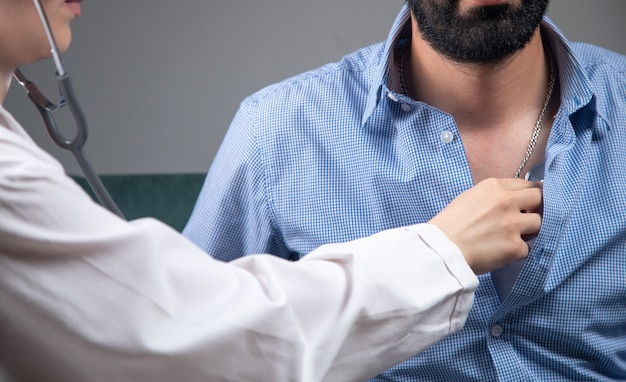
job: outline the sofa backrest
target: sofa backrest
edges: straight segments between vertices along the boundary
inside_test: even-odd
[[[162,221],[180,232],[184,227],[190,215],[205,178],[205,174],[189,173],[191,174],[143,174],[121,175],[105,175],[100,177],[108,192],[126,218],[130,220],[143,217],[153,217]],[[71,176],[95,200],[95,196],[84,178],[80,176]]]

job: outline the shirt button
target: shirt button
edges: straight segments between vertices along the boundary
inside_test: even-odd
[[[388,92],[387,94],[388,98],[394,102],[398,102],[399,100],[392,92]]]
[[[499,337],[501,336],[503,332],[503,327],[497,324],[495,325],[494,325],[490,328],[490,332],[493,337]]]
[[[446,143],[448,143],[452,142],[454,138],[454,134],[452,132],[448,131],[444,131],[441,135],[441,140]]]
[[[410,105],[406,103],[402,103],[401,105],[401,109],[406,112],[407,112],[411,110],[411,106]]]

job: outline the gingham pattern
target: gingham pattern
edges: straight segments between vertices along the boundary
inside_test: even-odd
[[[226,261],[250,253],[267,252],[287,258],[297,258],[324,243],[345,241],[393,227],[426,221],[472,184],[472,178],[455,123],[449,115],[388,90],[386,78],[390,53],[405,31],[409,11],[404,6],[386,42],[359,50],[340,61],[269,87],[244,100],[214,162],[185,234],[214,256]],[[593,46],[568,43],[547,18],[543,24],[558,64],[562,104],[551,133],[546,154],[545,207],[542,230],[513,290],[502,304],[488,275],[482,276],[474,307],[463,330],[378,377],[376,381],[571,381],[626,380],[626,58]]]

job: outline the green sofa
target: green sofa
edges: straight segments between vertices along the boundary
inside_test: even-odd
[[[130,220],[143,217],[153,217],[162,221],[180,232],[184,227],[190,215],[205,178],[205,174],[189,173],[185,174],[157,174],[109,175],[101,176],[102,181],[108,192],[126,218]],[[73,176],[74,180],[82,187],[96,200],[85,179],[80,176]]]

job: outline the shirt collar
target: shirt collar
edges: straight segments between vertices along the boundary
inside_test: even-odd
[[[566,116],[570,116],[579,110],[589,107],[603,119],[608,127],[607,109],[607,104],[602,102],[596,102],[597,95],[599,92],[594,89],[595,85],[588,76],[587,72],[577,56],[574,52],[570,43],[554,23],[548,17],[544,17],[544,21],[542,24],[542,30],[555,60],[558,69],[561,98],[561,108]]]
[[[399,38],[404,33],[410,33],[410,12],[407,4],[405,3],[395,20],[386,41],[384,51],[374,77],[373,82],[368,95],[366,107],[362,119],[363,126],[367,121],[380,101],[381,91],[383,86],[386,82],[387,74],[389,68],[393,68],[395,64],[394,57],[394,49]]]
[[[570,115],[589,105],[597,107],[596,112],[607,122],[605,106],[601,103],[595,104],[592,84],[581,64],[572,50],[570,44],[563,34],[546,15],[542,23],[542,29],[552,51],[559,73],[562,107],[566,114]],[[394,58],[395,47],[403,43],[404,37],[410,37],[410,11],[407,4],[404,4],[393,24],[386,41],[384,51],[377,69],[368,95],[367,102],[362,118],[363,126],[371,116],[381,99],[381,93],[384,85],[391,89],[395,89],[397,85],[394,74],[396,65]]]

